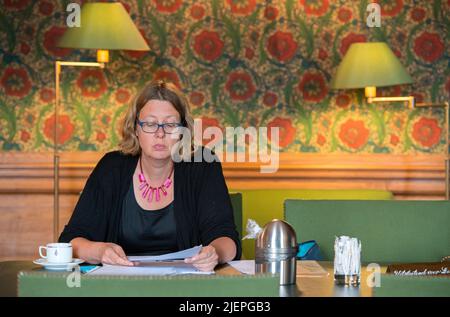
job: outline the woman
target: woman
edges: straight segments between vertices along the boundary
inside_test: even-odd
[[[89,177],[71,218],[61,235],[59,241],[72,243],[74,256],[91,263],[133,266],[126,255],[154,255],[172,252],[203,244],[200,254],[184,261],[203,271],[211,271],[219,263],[223,263],[240,258],[241,248],[234,222],[231,204],[220,163],[195,162],[173,160],[171,153],[176,152],[181,138],[186,136],[179,133],[183,128],[193,130],[193,120],[190,114],[187,100],[173,84],[161,82],[153,82],[146,86],[137,97],[126,113],[123,128],[123,139],[120,145],[120,151],[109,152],[102,158]]]

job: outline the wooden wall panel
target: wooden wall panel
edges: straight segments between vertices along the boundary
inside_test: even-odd
[[[224,176],[230,189],[273,188],[337,189],[383,189],[392,191],[397,199],[443,199],[445,194],[444,167],[444,158],[438,155],[417,156],[365,155],[349,155],[281,154],[278,173],[260,174],[260,163],[223,163]],[[37,246],[52,241],[53,189],[53,161],[51,153],[0,153],[0,259],[37,257]],[[102,154],[95,152],[61,153],[60,187],[62,195],[60,199],[61,215],[60,219],[61,229],[69,218],[85,181]]]
[[[53,196],[40,194],[19,194],[0,194],[0,260],[23,259],[34,259],[39,258],[38,251],[39,246],[52,242],[53,228]],[[70,217],[73,207],[78,199],[78,195],[62,195],[60,198],[60,229],[61,231]]]

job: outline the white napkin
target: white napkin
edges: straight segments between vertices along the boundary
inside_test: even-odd
[[[361,242],[357,238],[353,238],[346,236],[339,236],[341,237],[336,237],[334,247],[335,252],[334,267],[334,275],[360,275],[361,265],[360,255],[361,253]]]
[[[257,224],[255,220],[251,219],[248,219],[246,227],[246,231],[247,233],[242,239],[242,240],[247,239],[256,239],[258,235],[262,230],[262,228]]]

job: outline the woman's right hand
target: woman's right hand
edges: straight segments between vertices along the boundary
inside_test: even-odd
[[[102,243],[99,247],[99,259],[102,264],[116,265],[129,266],[134,266],[134,263],[128,260],[125,253],[122,248],[122,247],[116,244],[112,243]]]

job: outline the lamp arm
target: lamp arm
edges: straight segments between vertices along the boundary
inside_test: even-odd
[[[368,97],[367,99],[368,103],[379,102],[384,102],[403,101],[407,101],[408,103],[408,107],[411,109],[415,107],[415,100],[414,96],[407,96],[403,97]]]

